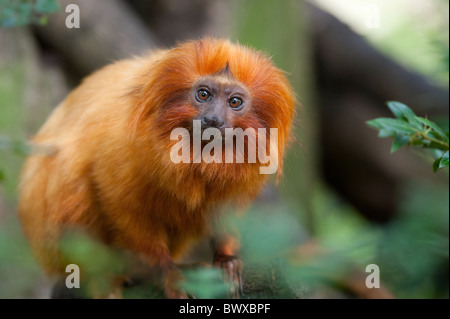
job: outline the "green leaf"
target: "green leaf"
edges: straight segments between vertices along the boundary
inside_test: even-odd
[[[440,161],[439,164],[439,168],[441,168],[448,167],[449,165],[449,151],[447,151],[443,156]]]
[[[409,107],[402,103],[395,101],[388,101],[387,105],[396,118],[401,119],[405,119],[412,125],[416,128],[420,130],[422,130],[422,126],[420,122],[416,119],[416,115],[415,114]]]
[[[443,145],[439,143],[433,142],[429,142],[429,143],[425,145],[429,148],[439,149],[445,151],[449,150],[448,146]]]
[[[410,141],[409,145],[416,146],[428,146],[428,144],[429,144],[427,140],[424,140],[422,136],[414,134],[410,136]]]
[[[10,8],[5,8],[2,13],[2,16],[0,16],[0,25],[3,27],[10,27],[14,26],[18,24],[19,19],[16,13]]]
[[[379,138],[381,138],[395,136],[396,132],[392,130],[380,129],[378,135]]]
[[[407,122],[403,120],[398,119],[386,118],[376,118],[378,119],[371,120],[366,122],[368,125],[379,129],[389,130],[394,131],[398,133],[409,135],[420,131]]]
[[[434,159],[442,158],[445,153],[445,151],[439,149],[431,148],[429,150]]]
[[[393,153],[399,149],[401,147],[408,144],[410,141],[410,140],[409,136],[401,135],[403,134],[397,134],[395,138],[392,145],[391,149],[391,153]]]
[[[433,163],[433,172],[436,173],[439,168],[440,162],[442,158],[440,158],[436,159]]]
[[[25,156],[31,153],[31,149],[30,145],[29,145],[24,142],[20,140],[13,142],[12,147],[13,152],[18,155]]]
[[[386,103],[388,107],[394,115],[395,117],[400,118],[406,117],[406,118],[415,116],[414,112],[407,106],[405,104],[395,101],[390,101]]]
[[[374,119],[372,120],[366,121],[366,124],[373,127],[378,129],[382,129],[382,125],[377,121],[380,119]]]
[[[448,137],[447,134],[449,133],[444,132],[440,127],[433,122],[425,118],[421,117],[417,117],[417,120],[431,128],[431,129],[435,131],[435,133],[445,141],[448,141]]]
[[[0,182],[4,181],[5,176],[4,172],[2,168],[0,168]]]
[[[202,299],[219,298],[226,296],[230,288],[222,279],[221,280],[222,276],[220,270],[216,268],[188,270],[183,271],[184,279],[181,283],[182,288],[190,293],[195,296]]]
[[[43,16],[39,18],[38,24],[42,25],[46,25],[48,22],[48,18],[47,16]]]
[[[36,2],[35,9],[35,10],[41,13],[49,13],[60,10],[58,2],[55,0],[39,0]]]

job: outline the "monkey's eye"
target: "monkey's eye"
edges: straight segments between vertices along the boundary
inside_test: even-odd
[[[243,103],[242,99],[236,97],[232,97],[228,102],[229,106],[234,109],[237,110],[241,108]]]
[[[211,99],[211,95],[208,91],[204,89],[197,90],[196,97],[199,102],[205,102],[210,100]]]

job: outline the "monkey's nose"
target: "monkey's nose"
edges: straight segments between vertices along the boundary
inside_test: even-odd
[[[205,128],[213,127],[216,128],[220,128],[224,126],[224,121],[222,118],[215,115],[207,115],[202,118],[202,126]]]

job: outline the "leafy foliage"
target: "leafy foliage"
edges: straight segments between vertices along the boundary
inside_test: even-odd
[[[59,247],[60,251],[60,255],[63,260],[65,265],[74,264],[79,265],[81,272],[80,277],[82,281],[82,291],[78,292],[79,295],[85,297],[107,296],[109,292],[113,291],[114,279],[118,277],[128,265],[124,261],[124,252],[113,249],[91,238],[82,231],[75,229],[70,229],[63,237]]]
[[[391,153],[406,145],[417,146],[429,149],[434,158],[433,169],[435,173],[439,169],[449,166],[449,132],[443,129],[435,123],[426,118],[417,116],[408,106],[399,102],[392,101],[387,103],[390,110],[394,114],[395,118],[378,118],[367,122],[368,125],[379,130],[378,137],[392,137],[394,140],[391,149]]]
[[[23,298],[25,294],[28,298],[35,297],[36,291],[34,287],[43,286],[42,280],[42,271],[36,263],[35,259],[30,250],[29,245],[22,233],[19,223],[16,216],[12,216],[0,224],[0,299],[9,298]],[[1,214],[1,206],[0,211]]]
[[[30,150],[29,145],[24,142],[25,141],[17,140],[13,140],[7,136],[4,136],[0,135],[0,154],[2,154],[2,152],[8,152],[16,155],[23,156],[29,154]],[[0,162],[0,183],[4,181],[6,177],[5,168],[1,165],[2,163]]]
[[[0,0],[0,27],[6,27],[23,26],[29,24],[38,24],[42,25],[47,23],[47,18],[48,14],[58,11],[61,8],[56,0]]]
[[[222,298],[226,298],[229,288],[223,279],[220,270],[216,268],[206,268],[204,269],[196,269],[188,270],[184,271],[185,279],[182,284],[182,288],[197,298],[203,299]]]
[[[271,205],[255,205],[245,216],[229,217],[228,223],[241,234],[242,256],[244,260],[244,298],[292,298],[297,294],[302,298],[312,296],[326,286],[344,284],[352,274],[361,273],[364,277],[366,265],[376,263],[381,269],[381,281],[399,298],[443,298],[449,294],[443,278],[447,272],[448,262],[448,201],[449,197],[448,185],[435,185],[421,182],[406,185],[401,191],[398,215],[389,225],[382,226],[372,224],[359,215],[357,211],[325,188],[320,187],[316,189],[313,202],[316,228],[316,234],[312,239],[304,228],[293,218],[291,208]],[[216,270],[210,268],[196,269],[186,273],[186,283],[182,286],[198,298],[224,298],[224,287]],[[258,290],[252,287],[252,295],[246,294],[249,276],[258,273],[256,281],[262,282],[262,295],[257,294]],[[276,268],[267,266],[278,262],[280,275],[275,272]],[[283,288],[288,290],[286,295],[281,294]]]
[[[383,229],[378,243],[377,260],[382,271],[383,280],[388,283],[397,297],[402,298],[448,298],[449,227],[449,189],[448,184],[426,183],[422,181],[417,181],[404,186],[402,193],[400,206],[398,210],[398,217]]]

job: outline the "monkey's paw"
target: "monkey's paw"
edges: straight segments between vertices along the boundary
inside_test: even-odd
[[[239,299],[243,293],[243,289],[242,272],[243,266],[242,262],[240,258],[235,256],[221,255],[216,255],[214,258],[214,265],[219,268],[223,269],[224,273],[225,279],[230,285],[230,290],[227,296],[234,299]]]

